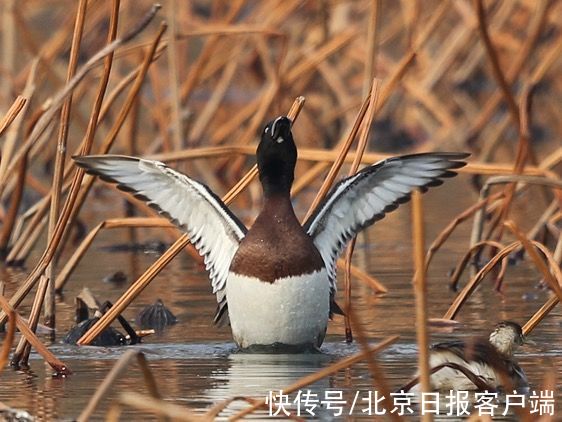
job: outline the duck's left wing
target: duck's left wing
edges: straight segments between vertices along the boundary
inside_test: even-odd
[[[451,177],[457,174],[453,170],[462,167],[467,163],[460,161],[470,154],[456,153],[423,153],[390,158],[367,167],[350,177],[342,180],[334,186],[325,199],[306,222],[303,227],[312,238],[326,265],[332,288],[335,291],[336,273],[336,261],[346,244],[359,232],[376,221],[381,219],[400,204],[409,201],[412,190],[417,188],[425,191],[428,187],[440,185],[443,178]]]
[[[125,156],[101,155],[73,157],[77,164],[84,168],[91,174],[98,175],[104,180],[115,183],[122,190],[130,192],[167,217],[188,234],[193,245],[204,258],[206,268],[210,273],[212,287],[221,308],[225,309],[225,288],[229,267],[240,242],[247,232],[246,228],[227,207],[207,186],[171,169],[161,162]]]

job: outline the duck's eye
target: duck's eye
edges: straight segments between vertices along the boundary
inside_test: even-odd
[[[284,142],[284,138],[282,137],[278,137],[276,140],[276,142],[280,144],[280,143]]]

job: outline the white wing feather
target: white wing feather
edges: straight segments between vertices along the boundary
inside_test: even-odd
[[[101,155],[93,156],[74,157],[77,164],[85,168],[89,173],[98,175],[103,179],[117,184],[119,188],[132,193],[166,216],[188,234],[193,245],[204,258],[204,263],[210,275],[212,288],[220,304],[225,298],[225,286],[229,268],[233,257],[237,250],[240,242],[247,232],[246,228],[229,210],[226,206],[208,187],[168,167],[160,162],[124,156]]]
[[[457,174],[450,170],[464,166],[465,162],[457,161],[466,158],[469,154],[443,153],[429,153],[425,154],[417,154],[387,159],[365,168],[356,174],[341,181],[333,187],[331,191],[304,225],[305,230],[311,236],[325,263],[333,292],[336,290],[336,261],[346,244],[360,231],[383,217],[388,212],[394,210],[399,204],[409,200],[412,190],[419,188],[423,190],[442,183],[441,178],[450,177]]]

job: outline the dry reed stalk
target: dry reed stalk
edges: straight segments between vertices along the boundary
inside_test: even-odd
[[[363,155],[366,149],[370,130],[375,114],[377,108],[377,104],[380,81],[373,78],[370,91],[368,96],[369,100],[368,106],[362,128],[353,162],[348,172],[348,176],[353,176],[358,170]],[[345,255],[345,269],[344,288],[345,302],[344,309],[348,310],[351,306],[351,264],[356,238],[354,237],[348,246]],[[344,314],[345,324],[345,336],[348,343],[352,342],[353,338],[350,317]]]
[[[443,319],[454,319],[460,308],[476,288],[488,272],[492,270],[495,265],[519,247],[520,242],[513,242],[498,252],[465,286],[457,296],[443,317]]]
[[[536,185],[545,186],[557,189],[562,189],[562,181],[543,177],[522,175],[508,175],[506,176],[498,176],[488,179],[480,191],[480,197],[481,201],[485,200],[489,195],[491,187],[496,184],[503,184],[517,182]],[[471,249],[476,244],[482,240],[482,236],[484,224],[484,218],[485,210],[483,206],[476,213],[471,234],[470,245]]]
[[[211,419],[200,416],[184,407],[145,395],[133,392],[124,392],[119,394],[118,400],[120,404],[128,406],[157,416],[162,420],[187,421],[185,422],[200,421],[211,421]]]
[[[65,265],[59,272],[55,281],[55,288],[57,293],[61,293],[72,272],[76,267],[93,242],[98,233],[103,229],[108,229],[132,227],[138,228],[141,227],[155,227],[176,228],[173,224],[167,220],[160,217],[146,218],[137,217],[139,218],[131,218],[111,219],[103,221],[91,230],[85,237],[69,259],[67,259]]]
[[[275,80],[270,83],[263,96],[261,102],[246,128],[243,131],[238,140],[238,143],[243,145],[250,142],[253,138],[259,127],[265,119],[265,117],[271,105],[277,96],[280,86],[279,81]],[[244,165],[244,160],[238,159],[233,163],[229,163],[229,166],[232,172],[239,173]]]
[[[181,109],[179,87],[178,67],[177,46],[177,28],[176,24],[177,14],[177,0],[170,0],[168,3],[168,14],[167,19],[169,26],[169,38],[167,50],[168,70],[168,77],[169,89],[171,96],[170,100],[171,110],[170,118],[175,149],[181,149],[184,143],[183,138],[184,133],[181,115]]]
[[[324,180],[315,198],[309,208],[304,219],[305,222],[312,214],[327,194],[335,179],[341,167],[354,139],[358,132],[369,105],[370,101],[370,94],[364,100],[360,110],[359,111],[353,126],[346,139],[339,150],[331,168],[328,174]],[[300,152],[299,155],[303,155]]]
[[[386,377],[383,370],[380,366],[375,357],[375,353],[369,346],[366,334],[354,311],[353,306],[350,306],[348,310],[352,328],[357,334],[357,340],[363,352],[366,353],[367,363],[371,377],[375,386],[383,398],[382,405],[385,410],[387,415],[394,421],[401,421],[402,419],[396,412],[392,412],[394,407],[391,398],[391,391]]]
[[[541,31],[544,27],[544,20],[547,15],[549,0],[542,0],[537,3],[537,12],[534,16],[529,29],[530,34],[525,41],[523,46],[512,61],[510,66],[506,73],[508,84],[513,83],[522,69],[539,37]],[[502,91],[493,94],[479,111],[479,113],[471,125],[465,133],[463,140],[468,141],[481,131],[494,114],[503,97]],[[555,47],[539,65],[536,69],[531,80],[535,80],[543,75],[548,67],[552,64],[554,58],[552,53],[559,53],[559,48],[562,47],[562,36]]]
[[[49,240],[45,253],[34,271],[35,279],[30,276],[26,281],[35,284],[38,276],[41,280],[33,304],[30,320],[30,329],[35,330],[41,308],[44,300],[49,299],[45,306],[45,315],[48,326],[54,326],[55,312],[55,302],[54,281],[45,276],[41,278],[44,273],[54,273],[52,262],[75,203],[84,173],[84,169],[78,169],[75,174],[70,189],[59,218],[58,214],[59,200],[61,192],[66,144],[66,128],[71,102],[71,91],[65,99],[62,108],[68,107],[61,115],[61,132],[57,147],[57,157],[55,165],[55,173],[52,190],[53,192],[49,217]],[[97,124],[108,83],[113,61],[113,50],[104,57],[104,71],[100,80],[95,100],[82,146],[82,150],[85,154],[90,151],[97,128]],[[79,51],[79,39],[75,39],[83,29],[86,3],[84,2],[79,8],[73,41],[73,49],[70,61],[71,65],[76,67]],[[108,46],[113,44],[116,39],[119,8],[120,0],[114,0],[111,15],[107,41]],[[18,345],[13,361],[17,364],[27,364],[30,349],[23,338]],[[69,73],[74,73],[74,69],[69,69]]]
[[[28,321],[29,328],[34,332],[36,331],[44,300],[47,292],[49,281],[48,277],[42,275],[39,280],[36,293],[29,316]],[[19,341],[13,354],[11,362],[14,366],[19,367],[20,365],[24,366],[28,366],[28,361],[30,350],[30,346],[26,338],[22,336]]]
[[[239,24],[233,25],[218,23],[209,23],[187,31],[182,31],[177,33],[177,38],[182,39],[194,37],[209,36],[239,35],[256,34],[261,34],[269,36],[276,36],[283,37],[285,34],[272,28],[268,27],[251,24]]]
[[[363,360],[368,356],[380,352],[398,340],[399,336],[392,336],[384,339],[375,346],[369,347],[368,349],[343,359],[333,364],[314,373],[304,377],[285,388],[281,389],[282,393],[288,395],[341,370],[349,367]],[[248,408],[241,411],[228,419],[230,421],[234,421],[239,420],[252,413],[266,406],[265,399],[257,399],[255,403]]]
[[[43,273],[54,254],[67,226],[67,223],[72,220],[73,209],[78,195],[82,177],[84,173],[80,168],[76,173],[70,190],[53,235],[48,244],[39,262],[34,269],[14,295],[10,300],[11,305],[17,307],[33,286],[37,280],[39,276]],[[118,117],[117,122],[108,136],[110,140],[114,139],[127,114],[131,107],[134,97],[138,92],[147,69],[151,62],[151,59],[162,36],[167,27],[163,23],[147,55],[147,59],[143,63],[143,67],[139,74],[134,86],[131,88],[131,92]],[[131,36],[135,36],[138,32],[137,30],[142,28],[148,24],[148,21],[144,22],[129,35],[118,39],[107,46],[113,46],[125,41]],[[83,151],[87,152],[91,142],[95,125],[92,123],[92,129],[86,137],[83,143]],[[5,314],[0,314],[0,325],[4,325],[6,318]],[[154,17],[155,11],[147,16],[145,20],[149,20]],[[97,119],[90,119],[96,123]],[[103,51],[107,50],[107,47],[101,50]]]
[[[484,43],[485,49],[492,67],[494,77],[500,88],[505,101],[506,102],[514,124],[517,129],[520,125],[520,118],[519,109],[514,98],[505,76],[500,66],[499,59],[491,40],[488,31],[488,26],[486,20],[486,14],[482,0],[473,0],[473,4],[478,18],[478,28],[482,39]]]
[[[188,235],[184,234],[171,245],[169,249],[154,262],[129,288],[115,303],[113,307],[107,312],[78,340],[77,344],[82,345],[88,344],[112,322],[142,291],[158,274],[183,248],[189,244],[189,240]],[[228,205],[253,179],[257,174],[257,167],[255,164],[248,172],[223,198],[223,202]],[[291,108],[288,117],[294,122],[304,104],[303,97],[298,97]]]
[[[67,97],[85,77],[89,71],[97,65],[97,63],[113,52],[119,47],[140,33],[151,21],[159,8],[159,6],[153,6],[152,10],[128,33],[107,45],[88,60],[79,70],[69,83],[60,91],[55,96],[52,101],[52,105],[41,117],[38,121],[29,137],[25,141],[13,158],[11,163],[7,167],[6,173],[9,174],[14,170],[15,166],[22,156],[29,151],[51,123],[55,115],[61,107],[63,102]],[[2,193],[6,184],[6,176],[0,180],[0,193]]]
[[[14,154],[17,145],[22,142],[22,136],[23,130],[22,126],[25,118],[26,118],[36,87],[36,79],[38,60],[34,59],[22,96],[27,100],[23,102],[21,110],[16,113],[18,114],[11,114],[8,111],[7,120],[11,119],[13,124],[9,126],[8,132],[2,148],[2,154],[0,164],[0,180],[7,179],[7,170]]]
[[[511,253],[517,249],[522,244],[521,240],[510,244],[499,251],[467,284],[455,299],[443,318],[446,319],[454,319],[461,307],[485,276],[499,261],[504,259]],[[562,272],[554,259],[546,247],[538,242],[532,240],[531,244],[540,249],[547,259],[551,268],[555,275],[557,282],[553,282],[552,276],[546,280],[550,280],[549,285],[554,290],[558,297],[562,297]],[[528,332],[530,327],[534,328],[538,323],[548,312],[556,304],[549,304],[541,308],[541,312],[528,323],[526,324]],[[547,268],[545,275],[550,273]]]
[[[464,255],[459,262],[453,273],[450,278],[450,286],[452,290],[457,291],[459,279],[467,265],[471,257],[479,251],[486,246],[492,247],[498,250],[502,249],[506,246],[499,242],[491,240],[484,240],[479,242],[469,249]],[[503,260],[502,263],[502,267],[500,273],[497,278],[497,281],[501,279],[505,273],[507,266],[507,261]],[[496,286],[500,282],[496,281]]]
[[[16,182],[16,186],[10,199],[10,206],[6,215],[3,220],[2,228],[0,236],[0,255],[3,259],[7,253],[10,240],[14,227],[23,195],[27,169],[28,158],[26,154],[21,160],[18,168],[17,169]]]
[[[4,133],[9,127],[22,110],[27,103],[28,99],[22,95],[18,95],[0,122],[0,137],[2,137]]]
[[[358,280],[378,293],[387,293],[388,289],[375,277],[368,274],[364,271],[356,266],[351,264],[349,268],[350,268],[350,275]],[[337,267],[342,270],[345,270],[346,264],[344,259],[341,258],[337,260]]]
[[[229,146],[209,147],[204,147],[166,153],[152,154],[144,157],[165,162],[174,161],[180,161],[188,159],[212,157],[228,154],[232,154],[255,155],[256,145],[230,145]],[[509,175],[513,174],[513,165],[497,163],[492,164],[472,161],[464,167],[457,170],[460,173],[487,175]],[[340,155],[338,151],[316,148],[299,148],[299,160],[323,163],[322,164],[335,162]],[[554,175],[555,173],[543,167],[531,166],[525,166],[522,175],[531,176],[541,176]],[[361,164],[372,164],[380,160],[388,158],[392,156],[391,154],[371,152],[365,152],[361,160]],[[354,160],[350,155],[343,158],[343,163],[350,163]],[[379,104],[383,101],[385,88],[381,91]]]
[[[157,388],[156,381],[143,353],[133,350],[128,350],[122,355],[106,376],[93,395],[86,406],[76,420],[80,422],[89,420],[98,405],[104,398],[110,389],[129,366],[134,357],[137,361],[143,373],[143,378],[151,398],[159,399],[160,395]]]
[[[1,92],[7,95],[12,91],[10,80],[14,76],[16,52],[16,34],[17,34],[15,22],[16,0],[7,0],[3,3],[1,11],[2,13],[1,20],[3,29],[2,32],[2,66],[7,74],[2,79],[0,86],[2,90]],[[0,107],[4,106],[0,103]]]
[[[46,223],[45,217],[51,198],[51,192],[46,197],[42,198],[36,205],[29,210],[35,212],[32,220],[27,226],[24,232],[19,236],[15,236],[16,240],[7,258],[7,262],[23,263],[40,234]],[[116,86],[108,97],[101,111],[98,126],[101,122],[107,114],[110,108],[124,88],[142,73],[144,64],[140,64],[138,68],[132,71],[123,79]],[[106,153],[113,139],[109,138],[103,144],[100,149],[100,153]],[[70,164],[65,171],[65,178],[69,175],[74,166]],[[162,51],[160,46],[152,59],[153,62]],[[63,192],[67,191],[71,183],[67,183],[63,188]],[[79,197],[76,202],[82,203],[82,199]],[[29,218],[29,214],[25,213],[25,218]],[[79,154],[79,149],[74,153]]]
[[[5,333],[0,352],[0,375],[9,359],[9,354],[14,341],[16,329],[15,313],[13,309],[8,312],[8,316],[9,322],[7,332]],[[4,297],[3,296],[4,291],[0,291],[0,296]]]
[[[188,99],[201,76],[203,68],[211,57],[217,52],[217,45],[220,39],[219,35],[213,35],[207,39],[202,51],[198,56],[195,63],[190,66],[190,70],[182,84],[180,93],[182,101],[186,102]],[[229,24],[234,20],[245,3],[241,0],[230,2],[231,6],[224,19],[224,24]]]
[[[559,300],[557,296],[554,295],[548,299],[545,303],[527,322],[522,328],[523,334],[528,336],[532,331],[550,312],[559,302]]]
[[[558,298],[562,300],[562,273],[557,263],[553,259],[551,254],[545,246],[539,247],[539,242],[529,240],[525,235],[516,225],[513,221],[507,221],[504,224],[519,240],[536,267],[541,273],[544,279],[552,290],[555,292]],[[535,247],[536,245],[545,255],[549,261],[552,269],[557,274],[556,278],[549,270],[543,259],[539,255]]]
[[[456,228],[458,226],[468,219],[480,210],[486,208],[490,202],[499,199],[503,197],[503,192],[500,192],[480,200],[456,216],[437,236],[428,249],[426,256],[426,261],[425,266],[427,271],[432,260],[436,253],[447,240]]]
[[[531,90],[527,83],[524,87],[521,96],[518,126],[519,132],[519,139],[513,172],[515,174],[520,174],[528,158],[534,156],[530,142],[530,138]],[[511,204],[514,198],[516,187],[516,183],[511,183],[504,188],[505,196],[502,206],[497,212],[497,219],[494,220],[494,223],[504,222],[508,217]],[[496,236],[496,240],[501,240],[503,233],[504,225],[500,224]],[[491,226],[489,230],[490,237],[496,226]]]
[[[367,57],[365,62],[365,66],[363,78],[363,91],[362,95],[363,97],[367,95],[371,89],[371,81],[376,77],[376,61],[378,45],[378,30],[380,10],[380,0],[370,0],[369,15],[367,31]]]
[[[56,372],[61,375],[68,375],[72,373],[69,367],[55,357],[41,341],[36,336],[27,324],[8,302],[5,297],[0,295],[0,306],[5,314],[13,314],[15,323],[22,335],[26,337],[29,342],[35,349]]]
[[[70,94],[63,103],[60,116],[59,131],[55,156],[55,165],[52,186],[53,195],[50,206],[48,229],[48,238],[53,236],[61,200],[61,195],[64,173],[68,135],[69,119],[72,106],[72,101],[73,93]],[[76,14],[74,30],[72,38],[69,62],[67,71],[66,82],[68,84],[74,75],[77,68],[80,46],[85,23],[87,0],[80,0]],[[48,327],[55,328],[55,301],[54,280],[55,274],[54,267],[54,263],[51,262],[46,271],[49,284],[45,298],[45,322]],[[114,28],[113,35],[110,39],[111,42],[115,38],[116,28],[116,23],[114,24],[114,16],[118,14],[119,2],[113,2],[114,8],[112,15],[110,27]],[[115,4],[118,8],[115,12]]]
[[[425,234],[423,218],[423,205],[420,191],[413,191],[412,196],[413,243],[415,270],[413,281],[416,309],[416,334],[419,351],[418,354],[418,364],[420,372],[421,386],[421,392],[431,392],[429,365],[429,349],[427,320],[428,316],[427,309],[427,282],[425,270]],[[430,413],[424,414],[422,408],[422,420],[431,421],[432,417]]]

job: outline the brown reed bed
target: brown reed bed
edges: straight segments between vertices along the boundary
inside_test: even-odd
[[[56,327],[55,290],[60,294],[101,231],[126,228],[163,227],[174,242],[129,288],[78,343],[87,344],[112,323],[181,250],[198,259],[187,238],[137,201],[133,209],[141,215],[98,221],[77,247],[70,241],[85,204],[91,200],[95,179],[72,165],[69,155],[117,153],[140,155],[187,167],[193,176],[221,190],[225,203],[238,207],[254,207],[257,169],[253,160],[259,130],[268,117],[289,111],[299,143],[299,167],[292,195],[301,198],[314,188],[316,192],[305,215],[310,215],[338,178],[398,151],[444,150],[471,151],[470,163],[460,171],[474,178],[474,203],[451,219],[426,249],[423,209],[419,195],[413,195],[412,213],[417,336],[423,389],[428,389],[428,316],[427,273],[433,260],[460,225],[472,224],[471,236],[450,280],[456,290],[467,268],[471,274],[440,321],[456,319],[471,296],[486,277],[493,276],[496,291],[504,289],[509,256],[523,256],[554,293],[526,323],[523,332],[530,333],[562,299],[562,209],[561,84],[559,79],[562,51],[562,5],[555,1],[432,1],[426,11],[419,1],[390,4],[376,0],[352,2],[236,1],[203,6],[211,18],[183,3],[170,0],[156,6],[145,0],[129,4],[115,0],[95,4],[83,0],[73,3],[55,1],[7,2],[3,10],[0,109],[0,248],[6,264],[31,268],[22,283],[0,294],[0,325],[8,325],[0,353],[0,371],[13,351],[12,363],[26,366],[32,346],[57,372],[70,372],[34,333],[42,316],[47,327]],[[110,373],[79,419],[86,421],[111,384],[135,357],[143,370],[150,398],[125,391],[113,403],[107,419],[118,420],[122,407],[132,407],[164,417],[186,420],[215,418],[233,399],[251,403],[235,420],[263,406],[262,401],[248,397],[231,398],[201,415],[161,400],[143,355],[127,352]],[[351,293],[355,280],[382,294],[393,288],[353,263],[354,241],[337,265],[344,272],[345,334],[349,342],[354,332],[363,351],[282,390],[288,393],[363,359],[367,360],[375,386],[390,391],[374,355],[396,339],[387,339],[372,349],[352,308]],[[540,216],[532,221],[517,220],[514,209],[525,200],[535,200]],[[26,322],[19,309],[23,302],[32,306]],[[46,15],[55,23],[49,32],[42,25]],[[29,259],[33,250],[41,252],[38,261]],[[57,260],[73,251],[64,264]],[[546,375],[545,386],[556,382]],[[384,131],[376,126],[389,121]],[[14,347],[18,327],[19,343]]]

